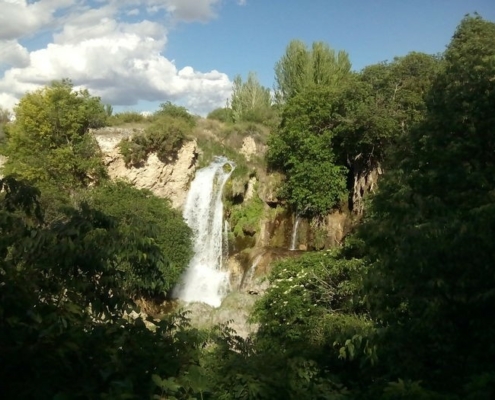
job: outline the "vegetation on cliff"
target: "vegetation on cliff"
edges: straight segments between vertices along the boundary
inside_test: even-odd
[[[494,308],[495,168],[494,114],[495,94],[495,24],[473,15],[462,20],[442,57],[413,53],[390,62],[368,67],[358,73],[350,72],[347,56],[317,42],[310,51],[301,42],[292,42],[277,67],[279,125],[269,137],[268,165],[286,176],[280,197],[296,210],[318,218],[356,191],[356,178],[380,164],[386,170],[359,226],[340,249],[312,253],[276,264],[269,278],[271,286],[257,303],[252,317],[259,325],[258,332],[243,340],[226,325],[203,331],[192,329],[183,314],[173,314],[148,329],[142,317],[129,318],[133,297],[167,291],[190,252],[187,227],[165,202],[121,183],[106,182],[86,130],[101,119],[88,117],[87,110],[105,111],[98,100],[85,92],[74,92],[65,81],[27,95],[18,106],[15,122],[7,124],[5,151],[10,158],[4,170],[29,183],[8,176],[0,181],[0,349],[2,386],[6,398],[83,398],[268,399],[376,399],[473,400],[494,398],[495,390],[495,321],[491,316]],[[43,197],[33,183],[68,190],[63,207],[53,210],[48,221],[43,218]],[[230,209],[237,230],[250,235],[261,202],[254,196],[246,209]],[[155,117],[179,120],[192,129],[191,122],[175,114]],[[252,174],[247,159],[239,170]]]

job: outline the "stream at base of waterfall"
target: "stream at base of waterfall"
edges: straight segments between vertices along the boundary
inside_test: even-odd
[[[173,297],[188,302],[201,302],[218,308],[229,290],[229,273],[224,267],[223,262],[225,257],[223,239],[224,233],[222,192],[225,184],[235,167],[234,163],[223,157],[217,157],[210,165],[197,171],[189,191],[184,208],[183,217],[193,233],[193,245],[194,255],[182,277],[180,282],[173,291]]]

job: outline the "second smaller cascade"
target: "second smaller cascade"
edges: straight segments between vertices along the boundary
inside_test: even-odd
[[[300,221],[300,217],[298,216],[297,215],[293,229],[291,241],[291,244],[289,250],[293,251],[296,250],[297,243],[297,239],[298,229]]]

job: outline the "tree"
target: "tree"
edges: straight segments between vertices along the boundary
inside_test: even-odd
[[[90,128],[102,127],[106,118],[104,107],[98,98],[90,96],[87,90],[74,91],[70,80],[53,82],[50,86],[25,95],[15,109],[15,121],[7,127],[7,141],[4,152],[8,159],[4,167],[4,174],[13,174],[31,182],[55,184],[65,189],[86,186],[90,183],[103,179],[106,175],[97,144],[92,136],[88,134]]]
[[[127,221],[109,216],[84,204],[76,209],[67,209],[66,219],[53,224],[45,224],[37,190],[9,177],[0,180],[0,309],[0,360],[0,376],[3,399],[22,398],[39,399],[56,398],[149,398],[155,393],[160,393],[153,383],[157,380],[153,375],[161,376],[170,385],[181,388],[186,385],[190,365],[197,365],[199,354],[197,350],[206,340],[199,332],[186,330],[187,322],[181,314],[157,321],[139,316],[135,319],[128,315],[133,311],[139,312],[127,294],[129,276],[121,267],[123,263],[128,263],[128,268],[135,272],[148,268],[150,259],[164,262],[160,249],[149,236],[144,236],[120,229]],[[154,327],[149,329],[145,323]]]
[[[389,379],[399,378],[422,382],[428,388],[466,398],[488,398],[493,395],[495,350],[492,339],[495,334],[495,321],[490,316],[495,306],[494,286],[495,282],[493,241],[495,237],[495,200],[492,193],[495,182],[495,150],[493,105],[495,101],[495,24],[476,16],[465,18],[458,27],[445,53],[445,66],[434,80],[426,102],[427,111],[424,120],[414,127],[394,156],[395,168],[386,175],[374,200],[369,220],[364,226],[363,235],[372,264],[368,277],[367,289],[374,317],[382,333],[381,356],[389,367]]]
[[[160,104],[160,109],[154,113],[154,117],[158,119],[164,117],[168,117],[174,119],[179,119],[185,121],[192,129],[196,124],[196,118],[192,115],[189,112],[185,107],[179,106],[174,104],[169,101]]]
[[[1,141],[2,143],[5,138],[4,128],[7,123],[9,123],[11,119],[11,115],[10,111],[7,110],[0,107],[0,143]]]
[[[336,135],[335,148],[339,162],[348,167],[351,175],[349,181],[354,183],[351,189],[352,210],[361,215],[364,206],[363,197],[368,188],[362,185],[374,180],[369,177],[382,168],[390,150],[406,143],[402,138],[409,132],[410,128],[422,120],[426,112],[425,98],[437,73],[441,67],[441,62],[438,57],[414,52],[403,57],[395,58],[392,63],[382,63],[369,66],[348,80],[339,99],[339,116],[334,122]]]
[[[334,136],[332,121],[336,111],[335,107],[338,91],[326,87],[309,89],[297,95],[289,100],[284,107],[281,124],[278,130],[270,136],[267,156],[269,164],[272,168],[280,170],[286,174],[286,180],[283,191],[283,196],[294,209],[302,215],[311,216],[323,215],[347,197],[346,180],[347,169],[343,166],[338,164],[332,147]]]
[[[347,53],[340,51],[337,53],[326,44],[322,42],[314,42],[311,50],[302,42],[298,40],[294,40],[289,43],[286,49],[285,53],[275,66],[275,77],[276,81],[275,98],[278,103],[282,104],[304,90],[316,86],[334,87],[339,85],[348,76],[351,66]]]
[[[121,237],[122,252],[117,253],[122,260],[119,268],[127,274],[122,286],[128,295],[133,297],[142,296],[149,298],[155,297],[162,298],[167,294],[178,281],[181,274],[187,266],[192,255],[191,231],[184,221],[180,212],[172,209],[168,200],[159,198],[146,190],[140,190],[125,182],[118,182],[105,184],[91,190],[84,195],[85,200],[96,210],[114,218],[119,222],[116,228]],[[137,254],[131,259],[126,250],[128,244],[137,238],[157,246],[161,254],[161,259],[153,258],[151,254]],[[132,266],[140,264],[142,268],[137,269]]]
[[[268,119],[272,117],[270,114],[271,110],[271,97],[269,89],[263,87],[259,82],[255,73],[249,72],[246,82],[243,82],[241,76],[237,75],[234,79],[233,86],[233,91],[231,101],[232,117],[234,122],[246,121],[251,122],[264,123]]]
[[[217,120],[226,123],[233,122],[232,109],[227,107],[223,107],[225,108],[217,108],[211,111],[207,116],[208,119]]]

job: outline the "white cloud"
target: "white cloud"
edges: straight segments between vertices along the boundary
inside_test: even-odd
[[[169,13],[173,14],[176,19],[189,22],[194,21],[206,21],[216,16],[214,8],[219,4],[220,0],[165,0],[164,2]]]
[[[53,14],[58,10],[62,10],[74,4],[76,0],[40,0],[34,3],[29,3],[25,0],[0,0],[0,39],[9,40],[17,39],[21,37],[28,36],[42,29],[52,26],[55,23]]]
[[[0,65],[4,64],[5,65],[13,67],[26,67],[29,63],[29,54],[26,48],[22,46],[15,40],[0,40]]]
[[[163,12],[164,21],[170,18],[175,21],[204,21],[215,16],[215,9],[221,0],[102,0],[99,7],[90,7],[88,2],[83,0],[39,0],[35,3],[18,0],[0,0],[2,11],[0,19],[0,63],[10,66],[0,78],[0,106],[10,108],[25,92],[34,90],[47,84],[53,80],[68,77],[77,85],[88,88],[92,94],[102,97],[103,101],[115,105],[135,105],[138,101],[161,102],[168,100],[185,104],[192,112],[204,114],[216,107],[223,106],[231,91],[231,82],[226,74],[217,71],[199,72],[190,66],[180,69],[162,54],[167,41],[167,28],[161,24],[141,18],[139,22],[125,22],[125,15],[144,15],[139,11],[143,7],[156,7],[156,12]],[[16,41],[23,36],[51,28],[54,40],[45,46],[30,52]],[[10,21],[8,25],[2,25],[2,19]]]

